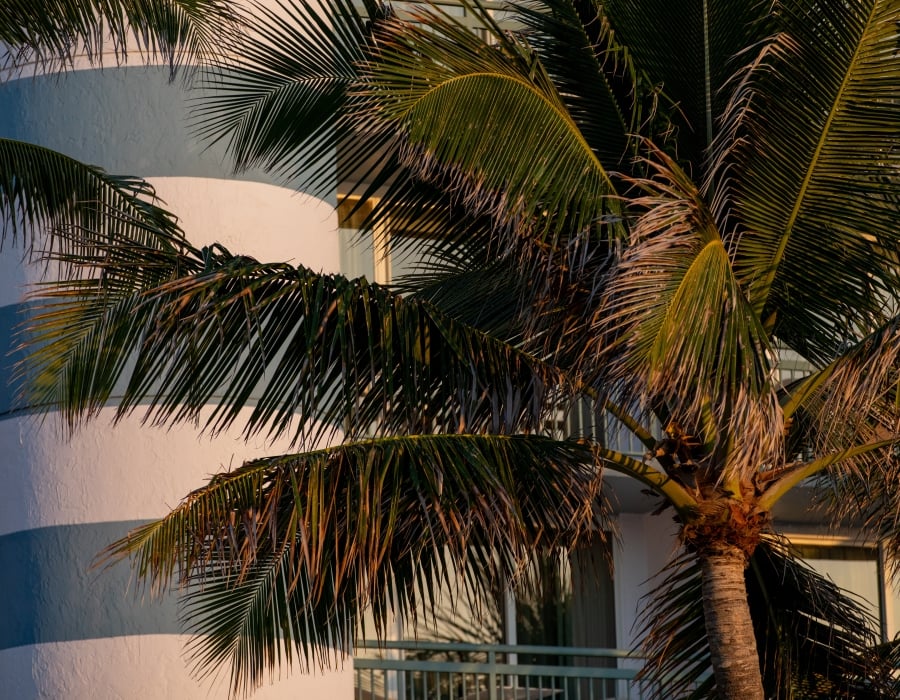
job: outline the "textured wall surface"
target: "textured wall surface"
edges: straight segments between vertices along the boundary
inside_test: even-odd
[[[283,451],[283,447],[250,443],[226,436],[213,440],[197,435],[191,425],[168,430],[144,427],[136,416],[112,426],[110,409],[70,439],[63,436],[52,414],[44,421],[28,411],[8,384],[14,353],[13,329],[21,319],[21,299],[26,286],[40,278],[40,270],[24,265],[17,250],[0,253],[0,454],[0,661],[1,697],[17,699],[210,698],[227,697],[227,673],[217,681],[193,679],[185,660],[174,598],[145,601],[133,585],[127,563],[106,570],[91,568],[97,552],[141,521],[160,516],[214,472],[238,464],[248,457]],[[0,85],[0,136],[40,143],[115,173],[147,177],[195,244],[221,243],[229,249],[268,261],[287,261],[336,272],[340,258],[332,192],[318,198],[273,181],[260,171],[232,176],[219,149],[205,149],[186,124],[185,91],[160,68],[135,66],[78,70],[63,76],[25,77]],[[254,698],[352,698],[352,670],[349,660],[343,669],[321,675],[287,674],[260,690]]]

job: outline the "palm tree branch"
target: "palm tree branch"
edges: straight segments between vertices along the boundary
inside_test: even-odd
[[[246,434],[288,435],[295,440],[315,440],[339,427],[353,436],[371,430],[385,433],[425,429],[509,431],[540,428],[553,389],[563,381],[563,374],[523,350],[452,319],[422,299],[404,299],[377,285],[283,265],[267,265],[217,249],[161,252],[136,246],[111,246],[92,256],[63,256],[63,261],[95,270],[83,280],[45,283],[34,298],[34,315],[24,328],[34,349],[19,375],[30,380],[32,405],[61,405],[71,425],[101,409],[115,392],[120,396],[117,412],[120,417],[147,403],[147,418],[159,423],[196,419],[215,433],[242,419]],[[200,416],[209,401],[216,405],[209,415]],[[240,412],[251,405],[249,416]]]
[[[735,275],[727,249],[699,193],[681,169],[665,155],[658,152],[657,179],[634,181],[648,193],[634,201],[640,215],[631,227],[631,243],[607,281],[592,323],[596,339],[584,349],[585,371],[598,391],[609,392],[612,386],[621,404],[639,397],[646,405],[665,404],[671,417],[700,439],[735,478],[747,469],[755,469],[781,434],[780,415],[771,378],[768,337],[752,311]],[[740,443],[728,440],[734,433],[744,436]]]
[[[605,467],[633,478],[650,487],[654,491],[668,499],[679,513],[687,515],[698,506],[697,500],[679,483],[664,473],[647,464],[621,452],[599,445],[592,445],[591,448],[602,461]]]
[[[833,136],[832,127],[839,113],[844,106],[845,98],[849,84],[854,77],[855,69],[858,65],[860,54],[866,45],[862,38],[856,45],[823,124],[816,143],[807,165],[794,202],[784,226],[787,235],[782,237],[772,255],[772,261],[758,289],[754,305],[756,313],[761,315],[777,271],[788,244],[789,239],[802,209],[826,147]],[[864,36],[872,25],[876,16],[877,5],[873,3],[865,24]]]
[[[177,247],[183,245],[183,234],[174,215],[161,208],[153,187],[139,178],[110,175],[99,168],[85,164],[41,146],[0,138],[0,214],[5,222],[0,227],[3,237],[24,244],[29,251],[39,242],[39,250],[54,250],[58,253],[81,250],[88,244],[78,234],[82,231],[105,242],[112,240],[137,241],[147,245]]]
[[[237,14],[228,2],[221,0],[54,0],[49,3],[35,3],[28,0],[11,0],[0,6],[0,41],[13,49],[7,55],[5,68],[15,72],[32,63],[54,70],[74,67],[75,55],[83,55],[92,63],[102,62],[104,54],[114,53],[118,61],[124,61],[130,49],[148,58],[160,57],[168,63],[173,74],[178,68],[192,62],[210,59],[219,53],[222,39],[234,30]]]
[[[818,474],[843,461],[875,452],[896,443],[900,438],[892,438],[859,445],[817,458],[809,462],[797,465],[787,469],[777,478],[772,480],[758,500],[759,509],[769,513],[776,503],[793,488],[805,480]]]
[[[786,421],[791,418],[800,410],[806,402],[815,397],[818,393],[829,380],[843,358],[837,358],[825,368],[812,373],[788,389],[782,402],[782,410]]]
[[[505,222],[541,211],[543,217],[535,224],[541,234],[554,240],[560,233],[559,212],[567,211],[572,219],[566,225],[576,229],[590,224],[618,205],[609,198],[614,192],[609,176],[570,116],[536,56],[524,45],[502,36],[501,48],[484,44],[471,31],[438,14],[423,12],[419,19],[439,29],[436,33],[408,23],[393,21],[381,25],[375,58],[366,66],[366,91],[377,107],[379,116],[410,141],[406,164],[427,179],[441,175],[465,190],[465,196],[476,208],[481,205]],[[524,115],[515,121],[505,118],[512,113]]]
[[[186,614],[195,620],[194,630],[205,633],[193,643],[195,660],[203,669],[231,659],[236,687],[277,662],[274,646],[294,645],[300,655],[325,652],[334,642],[350,643],[339,630],[364,607],[372,605],[378,628],[383,630],[388,609],[378,602],[387,590],[396,590],[400,610],[412,612],[418,603],[435,606],[433,580],[452,581],[448,567],[464,573],[465,593],[484,600],[520,573],[522,563],[538,551],[573,547],[580,535],[609,525],[607,508],[600,499],[592,451],[577,443],[536,436],[412,435],[348,443],[311,452],[256,460],[213,478],[208,485],[193,492],[165,518],[140,528],[110,546],[102,556],[105,562],[130,557],[139,577],[161,591],[174,576],[188,591]]]
[[[885,56],[893,49],[899,12],[894,3],[872,0],[863,3],[839,6],[802,3],[780,6],[773,19],[780,31],[751,55],[724,112],[720,134],[710,153],[713,165],[706,187],[741,281],[755,312],[780,341],[818,365],[830,362],[842,344],[884,323],[885,302],[896,297],[895,251],[898,245],[895,196],[900,138],[890,127],[900,116],[894,97],[900,87],[897,73]],[[764,154],[751,144],[768,144]]]
[[[674,137],[680,162],[703,168],[705,150],[711,142],[718,117],[728,99],[728,83],[738,66],[736,53],[762,39],[768,30],[764,20],[768,12],[767,4],[751,2],[736,4],[727,0],[704,0],[700,2],[675,4],[661,0],[651,0],[638,5],[627,0],[605,0],[602,5],[620,42],[627,46],[635,66],[648,77],[645,82],[654,87],[674,106],[667,125],[677,129]],[[657,145],[662,146],[665,136],[659,133]]]
[[[605,399],[603,403],[603,408],[607,411],[626,427],[645,447],[651,450],[655,448],[657,440],[649,429],[644,425],[630,412],[625,409],[623,405],[615,402],[609,399]],[[587,395],[596,395],[596,392],[586,392]]]
[[[516,4],[511,8],[528,33],[528,40],[557,87],[570,115],[607,169],[619,169],[628,165],[624,161],[627,155],[629,135],[637,130],[639,115],[638,96],[635,85],[637,75],[626,48],[617,44],[601,7],[593,3],[576,0],[534,0],[528,3]]]
[[[301,0],[291,0],[280,5],[280,12],[261,6],[242,20],[243,33],[236,38],[233,50],[206,68],[201,84],[209,93],[195,100],[191,120],[196,133],[211,143],[225,139],[237,170],[261,166],[281,176],[293,186],[333,188],[333,150],[348,131],[347,115],[359,111],[351,89],[358,81],[358,64],[364,60],[368,29],[356,5],[342,0],[328,0],[326,7]]]

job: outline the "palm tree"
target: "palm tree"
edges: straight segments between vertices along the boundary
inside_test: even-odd
[[[895,0],[788,0],[770,3],[544,0],[511,4],[512,30],[481,5],[464,5],[482,24],[477,34],[434,6],[401,16],[374,3],[290,1],[281,16],[258,7],[238,57],[210,76],[221,92],[197,110],[197,128],[228,142],[239,168],[262,164],[287,177],[334,149],[370,226],[416,227],[433,262],[425,274],[393,289],[154,236],[124,242],[88,236],[86,248],[58,256],[76,272],[41,293],[30,371],[34,402],[63,406],[71,426],[100,410],[119,381],[121,416],[145,405],[148,422],[195,420],[213,434],[236,423],[241,408],[253,406],[244,433],[291,437],[297,452],[250,462],[190,494],[172,513],[113,544],[109,556],[133,556],[139,575],[158,589],[175,579],[188,587],[186,614],[192,629],[206,633],[195,649],[201,665],[231,660],[235,688],[248,688],[272,665],[298,656],[302,664],[324,663],[351,641],[356,611],[370,605],[382,632],[391,604],[407,615],[434,601],[436,583],[461,570],[460,593],[486,599],[534,553],[575,544],[611,526],[600,477],[605,468],[635,477],[674,511],[700,598],[714,680],[704,687],[720,697],[763,698],[763,681],[746,583],[750,558],[771,551],[772,509],[794,486],[814,481],[836,520],[849,515],[895,559],[900,554],[898,492],[898,199],[900,191],[900,7]],[[648,450],[643,462],[588,434],[562,440],[542,433],[547,415],[586,400],[633,432]],[[809,361],[812,373],[797,382],[779,381],[778,358],[789,351]],[[684,602],[687,588],[676,582],[659,592]],[[216,395],[212,414],[200,411]]]
[[[105,56],[124,63],[130,54],[139,56],[142,61],[161,61],[168,65],[171,79],[180,71],[189,76],[193,62],[212,59],[219,50],[220,37],[229,33],[235,16],[225,0],[143,0],[124,2],[120,0],[9,0],[0,6],[0,80],[46,71],[64,71],[77,67],[79,61],[92,65],[101,65]],[[146,230],[165,236],[181,237],[175,217],[157,205],[154,189],[144,180],[125,175],[111,175],[95,165],[85,164],[39,145],[0,137],[0,233],[31,247],[41,235],[65,229],[106,231],[114,238],[141,237]]]

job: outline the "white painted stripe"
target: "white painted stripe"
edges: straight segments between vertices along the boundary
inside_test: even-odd
[[[145,635],[41,644],[0,651],[0,678],[3,684],[0,696],[17,700],[149,700],[224,699],[228,697],[228,678],[226,673],[214,679],[197,680],[191,676],[183,651],[185,637],[177,635]],[[305,675],[296,670],[291,674],[282,672],[252,695],[253,700],[295,700],[302,698],[313,700],[350,700],[353,696],[352,661],[348,660],[340,671]]]
[[[332,273],[340,270],[339,239],[334,201],[328,201],[282,187],[257,182],[185,177],[154,177],[149,180],[168,209],[179,216],[179,222],[191,242],[198,246],[218,241],[233,253],[249,255],[263,262],[287,262],[304,265],[314,270]]]
[[[0,447],[5,457],[0,463],[0,482],[3,486],[0,514],[0,535],[38,527],[110,521],[151,519],[163,516],[191,491],[205,484],[212,474],[240,466],[246,459],[295,452],[285,443],[269,445],[261,437],[246,444],[236,432],[212,438],[198,436],[195,427],[189,424],[180,424],[169,429],[142,425],[138,415],[125,418],[113,427],[111,423],[114,411],[108,407],[96,419],[67,439],[53,414],[43,419],[33,415],[18,416],[0,422]],[[251,409],[245,409],[240,417],[248,416]]]
[[[340,248],[335,209],[329,202],[282,187],[255,182],[193,177],[157,177],[150,180],[167,209],[177,214],[189,241],[198,246],[219,242],[233,253],[250,255],[263,262],[287,262],[304,265],[318,271],[337,272],[340,268]],[[0,253],[0,306],[17,303],[29,287],[44,278],[46,271],[42,265],[23,265],[21,251],[7,249]]]

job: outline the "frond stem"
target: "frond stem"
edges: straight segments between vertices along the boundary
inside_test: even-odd
[[[698,507],[698,502],[683,486],[664,473],[648,465],[620,452],[593,443],[590,447],[605,467],[638,480],[669,500],[680,514],[687,515]]]
[[[766,512],[771,511],[776,502],[802,481],[819,473],[830,466],[844,460],[859,456],[888,446],[897,442],[899,438],[893,438],[864,444],[849,448],[827,455],[806,463],[802,463],[793,468],[786,471],[784,475],[773,481],[760,498],[758,502],[759,508]]]

